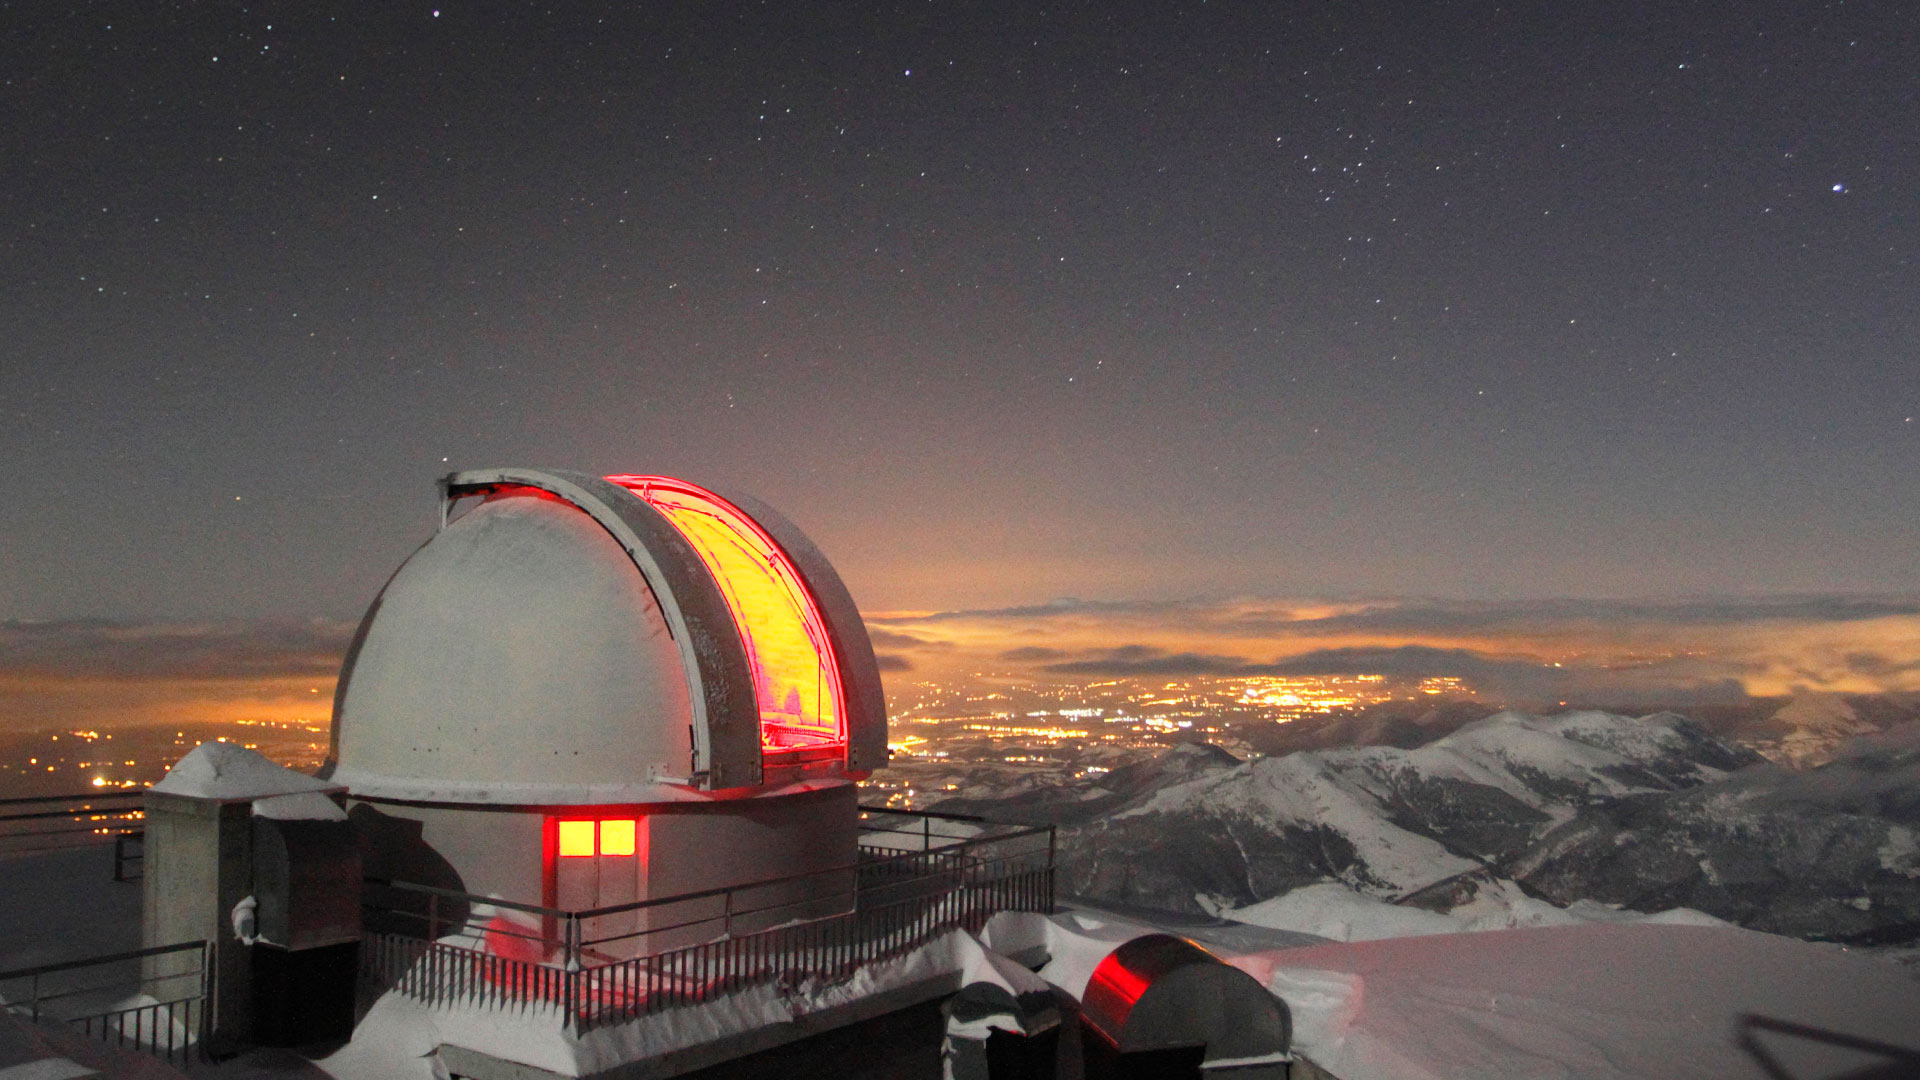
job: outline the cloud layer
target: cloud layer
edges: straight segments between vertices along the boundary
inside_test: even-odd
[[[1920,598],[1905,596],[1793,596],[1659,600],[1551,600],[1486,603],[1423,599],[1258,599],[1113,602],[1069,600],[986,610],[869,614],[867,624],[889,679],[964,678],[981,671],[1011,672],[1064,681],[1118,677],[1382,674],[1410,679],[1453,675],[1487,696],[1520,704],[1559,702],[1682,704],[1809,689],[1863,693],[1920,691]],[[326,721],[333,683],[354,626],[340,621],[137,623],[77,620],[0,623],[0,724],[16,729],[247,719]]]
[[[206,623],[138,623],[74,620],[0,623],[0,724],[12,730],[139,725],[248,719],[311,723],[329,718],[333,685],[354,625],[336,621],[278,621]]]
[[[1009,608],[871,616],[869,621],[884,632],[928,638],[938,649],[924,654],[928,667],[985,664],[1063,678],[1379,674],[1409,678],[1458,676],[1488,695],[1518,701],[1690,702],[1809,689],[1852,692],[1920,691],[1920,597],[1809,595],[1658,600],[1548,600],[1485,602],[1426,599],[1258,599],[1121,602],[1065,600]]]

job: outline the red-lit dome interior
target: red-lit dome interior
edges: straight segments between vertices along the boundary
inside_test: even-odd
[[[758,708],[763,754],[842,748],[846,745],[845,708],[838,667],[819,607],[785,552],[758,524],[732,504],[695,484],[660,476],[613,475],[605,479],[634,493],[661,513],[694,548],[717,583],[738,628],[752,672]]]

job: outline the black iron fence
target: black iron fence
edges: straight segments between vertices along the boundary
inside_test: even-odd
[[[991,836],[1008,828],[977,816],[908,809],[861,807],[861,850],[874,853],[935,850]]]
[[[112,879],[117,882],[131,882],[141,880],[144,876],[144,829],[134,829],[114,836],[113,872]]]
[[[562,1024],[581,1032],[671,1008],[696,1004],[762,984],[842,980],[860,967],[907,954],[955,928],[977,932],[996,911],[1053,911],[1053,829],[993,827],[977,820],[945,819],[939,835],[916,814],[911,835],[923,841],[918,851],[904,844],[885,812],[872,812],[857,863],[804,874],[582,911],[562,911],[396,881],[370,881],[360,972],[373,990],[394,990],[429,1003],[540,1006],[556,1009]]]
[[[209,1021],[208,990],[212,946],[206,941],[197,941],[0,972],[0,996],[10,1010],[35,1022],[55,1021],[114,1045],[142,1050],[172,1064],[185,1064],[200,1051]],[[148,965],[154,958],[178,955],[186,962],[175,965]],[[166,966],[180,968],[167,974]]]
[[[0,853],[27,853],[113,842],[116,838],[141,829],[144,791],[129,790],[0,799]]]

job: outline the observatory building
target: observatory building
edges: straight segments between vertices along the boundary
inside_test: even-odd
[[[493,468],[443,477],[435,530],[374,597],[349,646],[337,685],[327,761],[307,777],[226,742],[197,748],[147,794],[143,939],[158,958],[142,974],[148,985],[199,980],[203,1047],[304,1046],[350,1038],[367,1053],[386,1054],[388,1023],[361,1024],[369,1009],[430,1010],[440,1073],[478,1078],[670,1076],[947,996],[971,981],[1044,987],[1009,954],[993,960],[977,936],[999,913],[1053,911],[1053,830],[858,806],[856,781],[886,763],[886,720],[878,667],[858,610],[828,561],[791,522],[757,501],[665,477]]]
[[[762,503],[671,478],[508,468],[455,473],[441,480],[440,527],[394,574],[368,609],[350,646],[336,690],[329,757],[319,776],[345,788],[368,874],[549,908],[584,911],[754,881],[805,877],[805,888],[822,889],[820,872],[857,862],[856,780],[886,762],[885,710],[873,650],[853,601],[828,561],[792,523]],[[617,916],[633,925],[588,927],[600,940],[648,931],[642,909]]]

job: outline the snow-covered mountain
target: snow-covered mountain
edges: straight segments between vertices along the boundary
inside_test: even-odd
[[[1850,740],[1920,719],[1920,694],[1909,692],[1867,694],[1803,691],[1791,696],[1758,697],[1690,706],[1686,714],[1716,738],[1754,750],[1767,758],[1799,769],[1825,764]],[[1497,708],[1471,699],[1442,699],[1432,702],[1390,701],[1352,712],[1302,718],[1266,729],[1237,731],[1259,754],[1270,755],[1353,746],[1386,745],[1413,748],[1450,734],[1463,725],[1496,713]]]
[[[1770,759],[1803,769],[1830,761],[1854,737],[1880,731],[1886,722],[1885,714],[1893,703],[1888,699],[1850,695],[1809,693],[1795,696],[1763,720],[1741,733],[1745,741]]]
[[[1579,897],[1648,910],[1679,905],[1696,908],[1755,929],[1803,937],[1871,944],[1920,943],[1920,730],[1918,723],[1854,740],[1827,764],[1798,772],[1771,763],[1661,798],[1623,798],[1592,806],[1501,866],[1501,870],[1560,904]]]
[[[1503,711],[1412,749],[1382,746],[1307,751],[1241,762],[1213,746],[1186,746],[1095,780],[1026,792],[1012,799],[951,799],[940,808],[1060,826],[1061,890],[1099,901],[1200,914],[1243,908],[1329,880],[1368,896],[1442,911],[1473,902],[1477,893],[1519,888],[1564,906],[1585,899],[1648,911],[1685,906],[1756,928],[1853,942],[1920,940],[1920,736],[1888,738],[1823,767],[1792,773],[1669,712],[1636,718],[1594,711],[1541,717]]]

